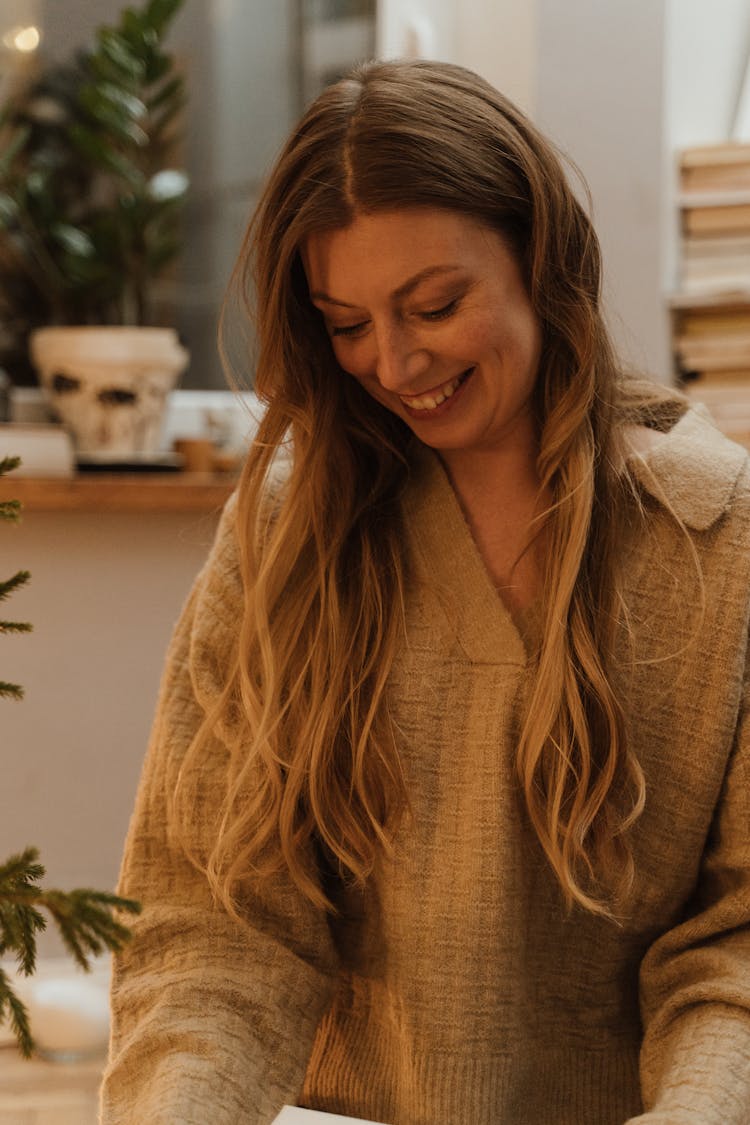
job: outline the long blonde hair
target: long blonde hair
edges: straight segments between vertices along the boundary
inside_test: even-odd
[[[217,896],[232,911],[244,879],[269,877],[283,865],[311,901],[330,906],[311,865],[310,855],[320,848],[342,876],[364,884],[381,850],[388,849],[408,800],[387,708],[388,674],[401,637],[406,576],[399,500],[408,476],[413,434],[340,369],[307,290],[299,249],[311,232],[347,226],[357,212],[430,205],[466,214],[503,233],[516,253],[544,336],[536,403],[540,438],[538,475],[553,501],[543,520],[547,539],[543,638],[535,683],[518,749],[517,766],[529,818],[568,902],[608,915],[632,876],[627,831],[644,805],[643,775],[628,744],[626,716],[613,685],[616,640],[621,627],[619,557],[623,531],[635,502],[620,443],[625,422],[644,421],[657,427],[681,409],[672,393],[628,382],[615,361],[600,311],[600,251],[590,221],[570,188],[555,150],[511,103],[476,75],[453,65],[423,62],[366,63],[323,93],[306,113],[278,158],[243,245],[231,288],[256,325],[258,349],[255,389],[266,408],[242,476],[237,519],[245,600],[238,645],[223,695],[193,741],[187,764],[194,765],[224,712],[241,716],[230,744],[228,789],[213,851],[201,861]],[[193,799],[185,769],[177,793],[175,818],[186,827]],[[270,486],[275,458],[291,449],[289,474],[278,490]]]

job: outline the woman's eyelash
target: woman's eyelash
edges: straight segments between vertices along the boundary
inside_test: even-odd
[[[459,302],[457,297],[445,305],[438,309],[425,311],[420,314],[422,318],[431,321],[440,320],[449,316],[454,312]]]
[[[456,309],[460,300],[456,298],[437,309],[424,311],[418,314],[422,319],[431,322],[442,320],[450,316]],[[368,322],[364,321],[353,325],[339,326],[332,326],[331,331],[331,336],[356,336],[362,332],[367,326]]]
[[[348,326],[331,326],[331,336],[348,336],[355,335],[362,331],[366,326],[367,322],[361,322],[357,324]]]

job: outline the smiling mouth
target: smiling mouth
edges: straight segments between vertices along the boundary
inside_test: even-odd
[[[458,376],[441,386],[420,396],[399,396],[402,403],[411,410],[422,411],[430,411],[435,409],[452,396],[473,371],[473,366]]]

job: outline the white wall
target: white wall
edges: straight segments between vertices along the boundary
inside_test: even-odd
[[[668,165],[664,111],[664,75],[665,25],[663,0],[618,0],[604,5],[600,0],[581,0],[563,5],[557,0],[538,0],[538,49],[537,122],[579,166],[592,192],[594,222],[602,244],[605,273],[605,297],[609,323],[619,350],[628,362],[665,380],[670,377],[669,328],[664,292],[666,211],[664,189]]]
[[[714,143],[729,138],[745,69],[750,61],[750,4],[743,0],[667,0],[666,104],[670,139],[675,148]]]
[[[33,622],[33,634],[0,637],[1,676],[25,686],[23,702],[0,701],[3,773],[0,824],[0,860],[28,845],[38,845],[48,872],[48,885],[69,889],[75,886],[113,887],[150,726],[166,646],[180,608],[213,536],[217,518],[205,515],[44,513],[26,512],[20,527],[0,527],[2,577],[29,568],[33,580],[5,605],[8,618]],[[47,954],[61,951],[53,934],[43,936],[40,949]]]
[[[66,889],[76,886],[114,887],[150,727],[167,645],[182,605],[213,539],[219,513],[48,513],[27,511],[19,525],[0,524],[0,578],[22,569],[31,570],[32,580],[5,604],[4,616],[33,624],[32,634],[0,636],[0,678],[19,683],[26,689],[23,701],[0,700],[0,749],[4,770],[0,806],[0,860],[30,844],[40,848],[50,884]],[[164,449],[177,437],[206,436],[208,421],[221,428],[228,449],[241,452],[255,428],[259,407],[253,394],[241,401],[229,392],[179,392],[172,397],[165,427]],[[37,390],[17,390],[13,403],[14,421],[43,421],[45,404]],[[40,950],[48,956],[62,951],[53,932],[41,936]]]
[[[439,58],[466,66],[481,74],[528,112],[533,113],[535,101],[537,0],[465,0],[459,5],[450,0],[381,0],[378,5],[377,50],[380,57],[397,57],[406,55]]]
[[[408,57],[437,58],[454,61],[456,30],[459,15],[452,0],[377,0],[376,47],[378,56],[383,58]]]
[[[270,4],[265,0],[213,0],[209,5],[210,46],[214,79],[215,114],[212,128],[205,133],[213,137],[212,163],[204,168],[205,186],[215,194],[212,212],[212,275],[220,284],[219,300],[235,260],[258,186],[297,115],[297,92],[294,83],[291,4]]]
[[[461,4],[457,30],[457,52],[460,62],[484,76],[533,118],[536,110],[539,59],[536,47],[538,36],[538,0],[466,0]]]

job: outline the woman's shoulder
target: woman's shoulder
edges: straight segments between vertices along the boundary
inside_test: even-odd
[[[241,478],[238,485],[228,498],[222,511],[208,562],[215,566],[225,564],[231,567],[236,566],[239,529],[242,509],[246,507],[243,503],[247,498],[245,478]],[[279,505],[282,494],[290,476],[292,465],[292,454],[281,448],[274,456],[270,463],[259,494],[256,498],[255,502],[263,512],[273,513]]]
[[[199,578],[200,600],[202,609],[208,604],[209,616],[222,605],[229,607],[224,611],[234,620],[236,613],[236,602],[242,590],[240,541],[242,536],[252,533],[253,516],[248,514],[247,496],[242,493],[245,481],[241,481],[227,500],[221,513],[212,546]],[[275,456],[269,466],[260,495],[255,501],[261,508],[261,518],[273,519],[290,473],[291,457],[283,451]]]
[[[665,432],[640,426],[628,428],[625,435],[628,465],[633,476],[644,491],[673,512],[689,528],[699,531],[707,530],[732,509],[745,509],[750,517],[750,479],[748,451],[728,438],[717,429],[704,407],[696,405],[688,408],[671,428]]]

